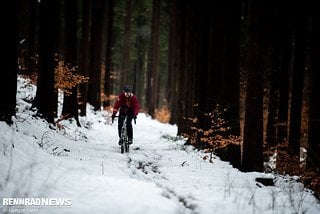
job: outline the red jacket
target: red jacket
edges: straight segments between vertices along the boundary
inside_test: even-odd
[[[117,100],[114,105],[113,112],[113,114],[116,114],[120,109],[120,115],[126,115],[133,116],[137,116],[137,115],[139,111],[140,107],[137,97],[133,94],[131,94],[131,96],[127,98],[123,92],[119,95],[119,96]]]

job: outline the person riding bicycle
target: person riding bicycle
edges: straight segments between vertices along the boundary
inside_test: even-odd
[[[122,143],[121,138],[121,128],[122,128],[125,117],[127,114],[127,125],[128,143],[132,145],[133,135],[132,119],[136,120],[140,107],[140,105],[137,98],[134,94],[130,86],[126,85],[123,89],[114,105],[113,112],[112,117],[112,124],[117,113],[119,109],[118,129],[119,141],[119,145],[123,144]]]

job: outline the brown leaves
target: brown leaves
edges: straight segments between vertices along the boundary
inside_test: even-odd
[[[171,117],[171,113],[168,107],[166,106],[162,106],[164,107],[155,110],[155,118],[159,121],[163,123],[167,123],[169,122]]]
[[[63,61],[59,61],[58,65],[55,70],[55,88],[60,89],[66,94],[64,95],[70,95],[71,93],[71,89],[77,85],[88,81],[89,79],[90,78],[77,74],[77,67],[67,64],[65,65]]]
[[[193,118],[184,118],[191,124],[192,124],[189,128],[191,132],[188,137],[189,137],[189,142],[196,147],[207,150],[210,152],[214,151],[217,149],[225,147],[231,143],[236,144],[240,144],[240,138],[237,136],[230,135],[227,133],[230,129],[227,124],[229,123],[225,120],[222,116],[226,109],[223,109],[217,104],[213,111],[209,113],[204,113],[203,116],[208,123],[208,127],[204,128],[205,127],[198,127],[199,120],[197,117]]]
[[[288,153],[288,143],[289,142],[285,141],[277,146],[265,148],[264,152],[265,156],[272,156],[275,152],[276,156],[276,168],[271,171],[276,172],[282,174],[297,175],[302,181],[306,188],[312,189],[315,193],[316,197],[320,198],[320,172],[315,169],[310,168],[306,167],[306,160],[305,155],[301,152],[300,156],[293,156]]]

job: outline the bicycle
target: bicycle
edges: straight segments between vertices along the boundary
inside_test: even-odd
[[[129,140],[127,132],[127,120],[128,116],[126,115],[124,116],[116,116],[117,118],[121,117],[124,118],[123,124],[121,128],[121,132],[120,137],[121,144],[120,147],[122,155],[124,153],[129,153],[129,149],[130,143],[129,145]],[[134,119],[134,123],[136,124],[136,119]]]
[[[121,130],[121,137],[120,137],[122,144],[120,146],[121,152],[123,155],[124,151],[125,153],[129,153],[129,145],[128,141],[127,128],[127,114],[124,119],[123,124]]]

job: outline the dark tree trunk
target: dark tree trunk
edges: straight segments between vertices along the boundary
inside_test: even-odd
[[[282,18],[279,14],[284,11],[279,11],[278,4],[276,8],[271,11],[271,23],[274,28],[267,30],[270,32],[270,36],[269,53],[270,53],[269,58],[270,62],[269,64],[270,68],[268,69],[268,73],[270,80],[268,87],[269,89],[268,101],[267,106],[268,104],[266,135],[266,141],[267,145],[271,146],[275,146],[277,143],[277,112],[279,92],[279,78],[281,58],[280,52],[280,48],[283,42],[282,37],[283,35],[281,30],[283,27],[281,22]]]
[[[77,33],[77,0],[69,0],[65,2],[65,64],[72,67],[77,65]],[[72,118],[73,117],[76,121],[78,126],[80,126],[78,111],[77,86],[76,86],[71,89],[71,94],[64,94],[63,106],[62,111],[62,117]],[[73,71],[76,72],[78,71]]]
[[[206,99],[206,106],[205,111],[213,111],[214,107],[218,104],[226,104],[223,101],[224,86],[223,85],[224,80],[223,73],[223,66],[225,58],[225,51],[226,39],[225,28],[228,26],[225,26],[225,15],[227,12],[227,7],[222,3],[214,1],[213,4],[213,12],[210,18],[211,20],[210,28],[209,49],[209,63],[208,67],[209,70],[206,83],[210,85],[205,95]]]
[[[101,94],[100,89],[101,85],[101,76],[102,54],[102,44],[103,44],[102,40],[103,22],[104,4],[104,0],[96,0],[92,2],[92,13],[91,36],[91,51],[90,58],[90,74],[88,94],[88,102],[93,106],[95,110],[100,110],[101,106]]]
[[[120,85],[122,88],[125,84],[126,85],[130,84],[131,80],[130,69],[130,49],[131,21],[131,9],[132,1],[130,0],[126,0],[126,6],[124,22],[124,34],[123,38],[122,63],[122,69],[120,75]]]
[[[17,85],[17,46],[18,32],[17,9],[17,0],[7,2],[9,7],[5,9],[10,13],[6,16],[10,22],[5,22],[4,30],[6,28],[6,33],[4,33],[4,40],[6,43],[4,54],[2,59],[3,67],[1,74],[4,82],[0,83],[0,89],[3,93],[0,104],[0,121],[4,121],[10,125],[13,123],[12,116],[15,116]]]
[[[198,16],[199,12],[205,9],[201,6],[197,7],[198,6],[196,2],[191,1],[187,7],[187,13],[189,17],[187,19],[187,28],[185,33],[186,37],[185,44],[185,56],[184,54],[186,64],[183,66],[185,70],[182,70],[183,74],[183,92],[180,98],[183,102],[184,108],[184,114],[186,118],[190,118],[195,116],[194,111],[195,113],[194,107],[197,103],[199,99],[197,95],[195,77],[198,73],[198,69],[199,63],[202,59],[199,58],[200,53],[197,51],[201,51],[203,48],[203,44],[206,42],[201,40],[204,38],[199,36],[206,31],[206,28],[198,32],[196,32],[199,23],[199,19],[202,20],[204,19]],[[205,55],[207,49],[203,49],[204,55]],[[190,133],[190,125],[187,131],[189,131],[185,133]]]
[[[296,26],[295,31],[296,29],[294,44],[294,60],[292,77],[291,100],[290,116],[289,139],[289,152],[291,155],[295,155],[299,156],[300,152],[301,130],[301,121],[302,101],[302,97],[303,85],[305,70],[305,59],[306,49],[307,39],[306,41],[307,21],[306,12],[303,7],[304,6],[300,5],[296,5],[296,14],[297,14],[295,22]]]
[[[169,45],[168,64],[168,68],[167,95],[169,106],[169,107],[171,114],[170,123],[174,124],[178,121],[178,117],[177,106],[177,73],[179,54],[179,50],[178,46],[179,42],[177,34],[178,24],[177,0],[170,1],[170,7],[169,5],[170,10],[170,14],[169,39]]]
[[[288,133],[287,129],[288,127],[288,115],[289,93],[289,70],[290,66],[291,44],[291,40],[288,33],[287,33],[286,38],[286,39],[283,44],[283,56],[281,64],[281,67],[279,75],[279,97],[278,106],[278,122],[277,126],[278,128],[277,137],[277,141],[278,143],[282,143],[286,140],[288,139]]]
[[[79,73],[84,76],[87,77],[89,76],[89,61],[90,43],[89,39],[90,31],[89,27],[90,25],[90,21],[91,1],[86,0],[82,0],[82,32],[81,36],[80,55],[80,62]],[[86,114],[87,95],[88,93],[88,83],[82,83],[79,87],[80,96],[79,99],[80,116],[85,116]]]
[[[186,3],[178,0],[178,24],[179,28],[177,37],[179,37],[179,42],[178,46],[179,54],[179,61],[177,65],[176,71],[177,73],[177,77],[176,81],[178,81],[177,92],[176,102],[177,108],[177,115],[178,135],[182,135],[184,133],[188,133],[188,126],[186,120],[189,117],[186,114],[186,108],[185,97],[187,93],[186,88],[187,88],[185,79],[187,75],[187,36],[189,32],[188,29],[188,24],[189,18],[188,7],[190,7],[190,3]]]
[[[281,57],[279,75],[279,84],[278,88],[279,92],[278,94],[279,98],[278,105],[277,110],[278,108],[277,129],[277,143],[282,143],[288,139],[288,130],[287,132],[288,125],[289,91],[289,71],[291,67],[290,63],[292,52],[292,48],[293,20],[294,14],[292,10],[292,5],[290,8],[286,3],[282,3],[278,13],[281,14],[281,18],[282,22],[280,23],[279,30],[281,31],[279,45],[280,43],[280,55]],[[275,22],[279,22],[276,19]],[[279,37],[276,34],[275,37]]]
[[[292,22],[293,17],[292,6],[287,5],[285,2],[280,2],[274,9],[274,13],[271,32],[272,32],[271,43],[272,51],[271,49],[272,56],[270,92],[269,93],[268,121],[267,125],[266,142],[272,146],[283,142],[288,139],[287,134],[288,115],[289,79],[290,58],[292,51],[291,49],[292,45]]]
[[[27,57],[26,62],[27,72],[29,73],[33,73],[38,71],[38,69],[36,63],[37,48],[37,44],[36,42],[38,38],[39,24],[39,2],[31,0],[29,0],[29,22],[28,33],[28,37],[27,46],[28,44],[27,53]]]
[[[242,171],[263,171],[263,155],[262,151],[263,145],[263,89],[264,57],[266,54],[265,33],[265,27],[267,23],[268,15],[268,9],[267,5],[253,0],[248,3],[249,10],[248,24],[248,81],[246,97],[245,117],[244,134],[242,160]]]
[[[272,146],[276,145],[277,141],[277,127],[276,129],[277,121],[277,109],[278,103],[277,105],[278,99],[278,89],[277,91],[278,84],[278,75],[277,75],[279,71],[278,69],[279,63],[278,47],[275,47],[273,53],[271,54],[275,54],[273,56],[271,71],[271,76],[269,93],[268,108],[267,128],[266,133],[266,141],[268,145]]]
[[[111,79],[113,67],[112,66],[112,48],[114,44],[113,39],[113,29],[114,7],[114,0],[110,0],[109,2],[108,0],[108,16],[107,35],[106,54],[106,61],[105,65],[106,69],[105,75],[104,92],[107,98],[107,99],[104,103],[104,107],[110,106],[110,96],[113,90],[112,83],[112,79]]]
[[[158,63],[159,59],[158,58],[158,53],[159,49],[158,45],[159,41],[160,17],[160,11],[161,1],[159,0],[153,0],[152,20],[151,21],[151,40],[149,56],[148,64],[147,89],[147,99],[148,113],[153,117],[158,104],[158,99],[159,95],[158,90],[159,84]]]
[[[311,87],[310,102],[309,125],[307,157],[307,167],[315,167],[319,173],[320,163],[320,87],[318,75],[319,75],[320,67],[319,52],[320,54],[320,19],[318,14],[314,13],[312,17],[312,30],[311,45],[311,76],[310,81]]]
[[[133,85],[133,89],[135,90],[135,94],[139,97],[140,104],[143,109],[145,106],[145,87],[146,77],[145,66],[144,66],[146,59],[145,61],[145,56],[147,52],[146,43],[145,38],[144,40],[143,30],[142,30],[146,24],[146,17],[143,15],[138,15],[136,22],[136,26],[138,30],[137,37],[136,35],[135,45],[137,58],[135,62],[134,69],[134,73],[135,75]]]
[[[195,105],[194,112],[195,117],[197,117],[198,121],[196,125],[200,129],[207,130],[211,128],[208,118],[205,114],[213,110],[213,104],[211,109],[207,109],[208,101],[209,91],[212,86],[210,82],[208,82],[208,77],[213,71],[209,70],[209,50],[210,48],[208,44],[212,35],[212,31],[210,32],[211,28],[210,28],[213,24],[211,19],[211,9],[216,7],[211,7],[212,4],[205,4],[200,6],[195,10],[194,9],[196,19],[194,25],[196,29],[192,32],[195,32],[194,41],[190,41],[191,44],[195,44],[196,46],[194,53],[196,53],[195,60],[195,69],[192,71],[196,88],[195,93],[196,101],[193,103],[188,103],[191,105]],[[200,142],[200,138],[204,136],[198,136]]]
[[[223,76],[224,74],[223,89],[224,91],[222,99],[223,99],[223,103],[227,110],[223,116],[227,123],[230,128],[230,130],[224,134],[229,135],[240,136],[240,114],[239,110],[240,90],[240,50],[240,31],[241,9],[241,1],[236,1],[231,8],[228,3],[225,3],[228,11],[225,16],[225,23],[226,31],[225,29],[226,39],[225,37],[224,65]]]
[[[57,113],[57,93],[54,87],[54,81],[56,63],[55,60],[55,56],[58,52],[58,43],[59,35],[58,37],[59,27],[59,0],[54,0],[48,1],[42,1],[40,5],[40,33],[39,38],[40,42],[39,61],[39,69],[37,87],[36,97],[32,106],[38,108],[38,114],[42,117],[46,119],[50,123],[54,123],[54,118]]]

